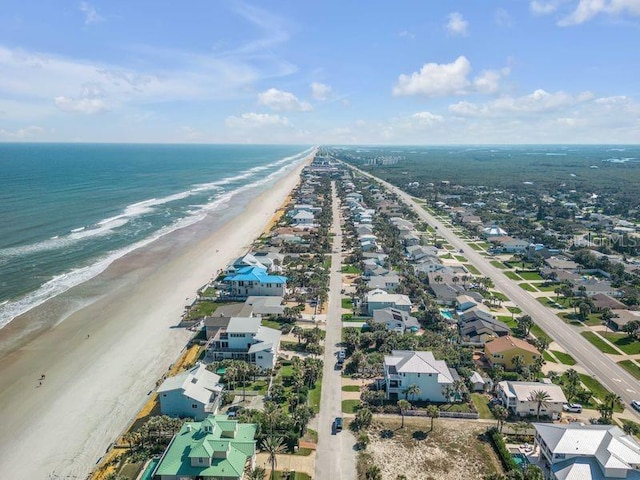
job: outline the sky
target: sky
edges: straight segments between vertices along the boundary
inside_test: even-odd
[[[0,142],[284,143],[291,144],[469,144],[640,143],[640,0],[393,0],[279,0],[244,2],[221,0],[90,0],[3,0],[0,18]]]

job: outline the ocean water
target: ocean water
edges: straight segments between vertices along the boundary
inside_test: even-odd
[[[258,187],[271,181],[306,157],[313,149],[296,146],[124,145],[82,144],[0,144],[0,328],[10,322],[14,317],[100,273],[113,261],[130,251],[176,229],[187,226],[222,208],[236,195],[255,195]]]

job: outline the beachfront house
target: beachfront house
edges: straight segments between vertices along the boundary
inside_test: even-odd
[[[412,305],[408,296],[401,294],[390,294],[383,290],[379,289],[375,289],[367,293],[365,297],[366,309],[367,316],[372,316],[375,310],[387,308],[393,308],[410,313]]]
[[[640,445],[633,437],[624,433],[618,426],[606,425],[591,425],[580,423],[570,423],[565,425],[534,423],[535,432],[534,443],[534,454],[530,459],[544,470],[546,478],[553,480],[564,480],[575,479],[586,480],[623,479],[636,480],[640,478]]]
[[[188,417],[197,420],[203,420],[210,414],[215,414],[219,406],[220,397],[223,387],[219,382],[221,378],[212,372],[208,371],[204,364],[198,364],[187,371],[166,379],[157,390],[161,414],[176,417]]]
[[[509,410],[513,415],[523,417],[537,415],[537,402],[530,400],[535,393],[539,391],[543,391],[548,395],[548,399],[541,405],[540,412],[540,417],[546,417],[556,420],[561,416],[563,404],[568,403],[561,387],[552,383],[532,382],[502,381],[497,384],[496,393],[503,406]]]
[[[179,432],[174,436],[155,469],[152,473],[151,478],[163,480],[190,480],[211,479],[240,480],[244,478],[245,471],[255,467],[256,447],[255,435],[257,430],[257,425],[240,423],[236,420],[231,420],[225,415],[212,415],[199,422],[185,422]]]
[[[515,370],[514,357],[521,357],[523,366],[530,366],[534,364],[537,359],[541,357],[541,353],[531,344],[523,340],[507,335],[487,342],[484,347],[485,356],[491,367],[497,365],[501,365],[507,370]]]
[[[265,267],[252,266],[248,266],[239,269],[236,273],[226,276],[223,281],[227,288],[226,295],[229,299],[243,300],[250,296],[273,296],[284,297],[287,278],[283,276],[275,275],[269,275]]]
[[[405,398],[405,390],[412,385],[417,385],[420,390],[418,394],[413,395],[409,400],[418,400],[442,403],[446,402],[450,399],[445,397],[446,387],[452,387],[457,374],[450,370],[445,361],[436,360],[432,352],[428,351],[409,351],[393,350],[391,354],[384,357],[384,376],[387,398],[394,400]]]
[[[234,359],[243,360],[256,365],[262,369],[274,368],[276,363],[280,347],[281,331],[267,327],[261,326],[262,317],[256,317],[241,317],[221,318],[220,323],[210,337],[205,348],[207,353],[205,358],[209,361],[218,361],[226,359]]]

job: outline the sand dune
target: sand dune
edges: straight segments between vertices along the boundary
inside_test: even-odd
[[[31,313],[34,318],[71,308],[74,312],[56,326],[32,338],[24,337],[19,348],[0,358],[0,479],[85,478],[109,445],[133,418],[161,376],[180,353],[190,336],[190,332],[172,327],[178,322],[187,299],[231,259],[240,255],[259,234],[299,179],[300,165],[250,203],[245,201],[243,211],[238,215],[242,199],[234,199],[236,206],[192,226],[175,232],[115,262],[102,274]],[[22,328],[30,318],[15,319],[11,329],[4,332],[4,338]],[[41,373],[47,376],[39,387]]]

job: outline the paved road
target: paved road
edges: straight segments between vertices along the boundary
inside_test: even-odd
[[[551,311],[542,305],[532,296],[525,291],[515,282],[505,276],[502,272],[455,234],[452,230],[426,211],[407,194],[398,188],[373,176],[359,170],[364,174],[382,182],[388,189],[395,193],[414,209],[420,218],[437,228],[439,234],[455,248],[464,250],[464,256],[485,276],[490,277],[496,287],[511,299],[525,313],[531,316],[538,325],[550,336],[567,350],[588,372],[594,376],[608,389],[618,394],[628,406],[633,399],[640,399],[640,384],[636,379],[590,343],[572,327],[561,320]],[[629,408],[638,419],[640,417],[637,412]]]
[[[342,237],[340,223],[338,200],[334,183],[332,187],[333,209],[333,224],[332,231],[335,235],[332,247],[332,259],[329,290],[323,376],[320,409],[318,421],[318,441],[316,461],[315,480],[331,480],[340,479],[348,480],[356,478],[355,439],[346,426],[342,432],[335,433],[332,427],[335,417],[342,416],[341,409],[341,380],[340,371],[335,370],[336,356],[341,340],[341,291],[342,287],[341,258]]]

